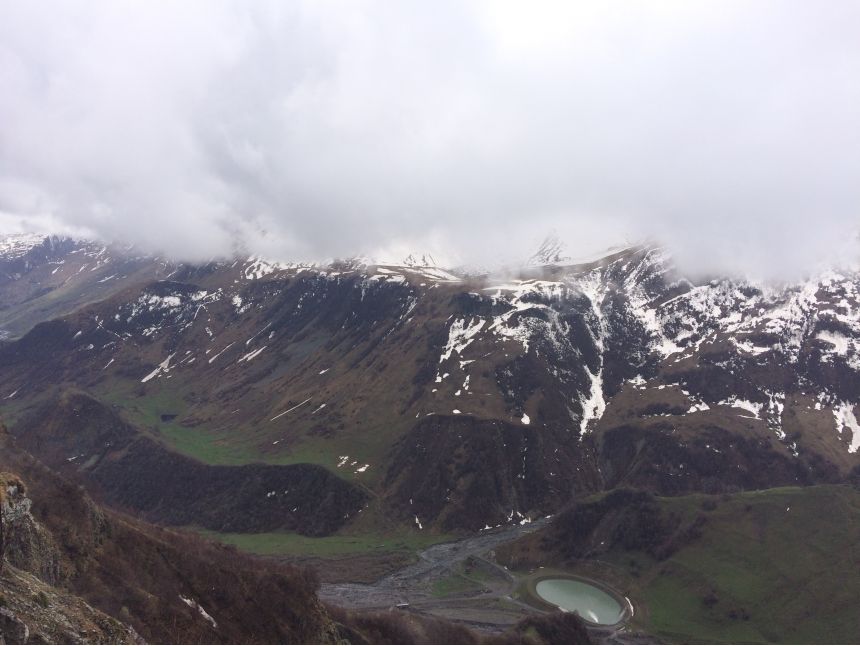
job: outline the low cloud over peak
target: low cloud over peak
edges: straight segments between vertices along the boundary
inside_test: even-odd
[[[197,259],[243,251],[279,258],[325,258],[396,248],[427,249],[479,261],[529,254],[551,228],[567,241],[573,255],[646,235],[666,242],[684,263],[703,271],[737,270],[776,275],[803,271],[826,257],[855,232],[860,191],[860,56],[858,4],[837,1],[820,4],[793,2],[537,3],[316,3],[240,2],[134,3],[1,3],[0,43],[0,223],[7,227],[42,226],[125,240],[181,258]]]

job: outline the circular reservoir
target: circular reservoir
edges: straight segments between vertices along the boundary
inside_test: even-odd
[[[616,624],[624,618],[624,609],[617,599],[603,590],[586,582],[574,579],[548,578],[538,582],[535,588],[537,595],[542,599],[564,610],[578,613],[584,620],[597,624],[609,625]]]

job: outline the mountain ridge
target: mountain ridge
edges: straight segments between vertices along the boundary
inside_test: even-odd
[[[859,275],[830,271],[802,284],[772,290],[726,278],[697,284],[680,274],[665,250],[654,246],[626,248],[591,263],[526,268],[518,276],[457,276],[434,267],[276,265],[256,258],[196,266],[138,257],[142,273],[125,275],[113,270],[129,261],[102,248],[71,246],[62,258],[47,257],[5,288],[61,267],[73,272],[58,289],[75,281],[114,286],[102,300],[83,304],[1,348],[0,397],[14,412],[15,431],[25,432],[24,413],[52,403],[72,386],[115,408],[132,428],[172,450],[209,464],[315,464],[364,489],[401,522],[415,526],[474,530],[552,513],[575,496],[616,483],[644,484],[663,492],[831,481],[845,477],[858,463],[855,405],[860,399],[856,338],[860,337]],[[504,457],[512,484],[525,478],[530,487],[499,485],[480,513],[468,518],[418,495],[408,469],[423,442],[420,421],[431,416],[441,428],[491,428],[520,428],[532,438],[520,447],[520,470],[513,455]],[[433,470],[437,498],[468,500],[470,484],[448,472],[445,456],[452,450],[475,451],[465,445],[442,444],[422,462]],[[723,483],[714,478],[714,460],[729,463],[738,456]],[[757,471],[764,460],[787,464],[762,481]],[[644,446],[664,446],[663,456],[633,448],[643,438],[651,438]],[[478,467],[465,460],[466,474]],[[684,474],[692,463],[701,472]]]

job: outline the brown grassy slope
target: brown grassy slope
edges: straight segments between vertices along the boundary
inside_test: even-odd
[[[97,507],[80,487],[65,480],[16,447],[5,434],[0,439],[2,443],[2,468],[21,475],[34,502],[33,514],[52,534],[61,550],[60,584],[106,613],[132,625],[149,642],[198,643],[202,642],[281,643],[326,642],[336,639],[336,628],[315,596],[315,578],[310,571],[261,562],[196,537],[161,529]],[[215,625],[181,599],[191,599],[213,617]]]

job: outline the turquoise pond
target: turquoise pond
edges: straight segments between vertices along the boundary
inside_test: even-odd
[[[538,582],[536,586],[537,595],[544,600],[565,610],[578,613],[585,620],[598,624],[610,625],[619,622],[623,616],[623,608],[616,598],[596,586],[574,579],[545,579]]]

